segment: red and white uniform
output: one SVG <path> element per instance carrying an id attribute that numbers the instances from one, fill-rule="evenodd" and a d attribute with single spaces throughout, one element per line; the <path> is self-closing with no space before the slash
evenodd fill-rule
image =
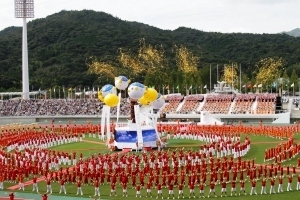
<path id="1" fill-rule="evenodd" d="M 52 191 L 51 180 L 52 179 L 48 177 L 46 180 L 47 193 L 50 193 L 51 195 Z"/>
<path id="2" fill-rule="evenodd" d="M 38 192 L 37 178 L 38 177 L 34 176 L 32 182 L 33 180 L 33 190 L 31 191 L 37 191 Z"/>
<path id="3" fill-rule="evenodd" d="M 60 182 L 60 190 L 59 195 L 63 190 L 64 194 L 66 194 L 65 181 L 65 179 L 61 179 Z"/>
<path id="4" fill-rule="evenodd" d="M 137 183 L 135 190 L 136 188 L 136 194 L 137 196 L 141 196 L 141 186 L 138 184 Z"/>
<path id="5" fill-rule="evenodd" d="M 82 182 L 79 180 L 76 182 L 77 186 L 77 194 L 75 195 L 81 194 L 79 195 L 83 195 L 82 189 L 81 184 L 82 186 Z"/>
<path id="6" fill-rule="evenodd" d="M 100 182 L 96 179 L 92 182 L 94 182 L 94 188 L 95 192 L 94 196 L 100 196 L 99 183 Z"/>

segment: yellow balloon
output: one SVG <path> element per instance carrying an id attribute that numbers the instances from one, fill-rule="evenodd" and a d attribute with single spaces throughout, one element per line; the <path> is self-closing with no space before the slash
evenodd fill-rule
<path id="1" fill-rule="evenodd" d="M 102 103 L 104 101 L 103 94 L 102 96 L 102 91 L 98 91 L 98 98 Z"/>
<path id="2" fill-rule="evenodd" d="M 138 98 L 139 103 L 143 105 L 148 105 L 150 103 L 148 99 L 145 98 L 145 96 L 142 96 L 139 100 Z"/>
<path id="3" fill-rule="evenodd" d="M 119 101 L 119 99 L 117 95 L 115 94 L 107 94 L 104 99 L 104 103 L 108 106 L 110 107 L 114 107 L 118 105 Z"/>
<path id="4" fill-rule="evenodd" d="M 145 91 L 144 97 L 150 102 L 151 102 L 157 99 L 158 95 L 158 92 L 153 88 L 147 88 L 146 93 Z"/>

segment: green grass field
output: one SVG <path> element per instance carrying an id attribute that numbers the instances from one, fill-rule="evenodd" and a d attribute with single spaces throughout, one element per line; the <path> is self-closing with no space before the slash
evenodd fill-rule
<path id="1" fill-rule="evenodd" d="M 261 186 L 259 182 L 257 185 L 257 191 L 259 195 L 249 196 L 250 188 L 250 183 L 246 183 L 246 188 L 247 196 L 235 196 L 231 197 L 230 194 L 231 184 L 227 185 L 228 196 L 224 199 L 255 200 L 271 200 L 288 199 L 292 200 L 300 199 L 300 191 L 295 191 L 296 185 L 296 177 L 293 178 L 293 191 L 286 192 L 286 180 L 285 178 L 283 188 L 285 192 L 280 194 L 276 194 L 260 195 Z M 52 148 L 52 149 L 66 151 L 70 152 L 75 151 L 78 153 L 83 153 L 84 157 L 88 157 L 93 154 L 109 152 L 103 141 L 93 138 L 85 137 L 85 142 L 68 144 Z M 263 163 L 264 153 L 265 149 L 275 146 L 284 141 L 274 138 L 251 135 L 251 149 L 243 159 L 255 159 L 256 164 Z M 201 142 L 192 140 L 176 140 L 172 139 L 168 141 L 168 147 L 171 151 L 180 148 L 185 147 L 185 149 L 191 149 L 197 150 Z M 121 185 L 116 186 L 118 196 L 110 197 L 110 185 L 100 185 L 101 199 L 123 200 Z M 140 200 L 152 199 L 149 197 L 145 197 L 146 193 L 145 189 L 141 189 L 142 198 L 135 198 L 135 189 L 128 188 L 128 199 L 142 199 Z M 76 197 L 76 186 L 70 183 L 66 185 L 67 192 L 67 196 L 72 197 Z M 82 187 L 84 195 L 82 197 L 86 198 L 94 194 L 94 188 L 91 186 L 84 186 Z M 52 183 L 53 195 L 57 195 L 56 199 L 60 199 L 65 195 L 58 195 L 59 187 L 58 183 Z M 40 193 L 46 192 L 46 183 L 43 181 L 38 184 Z M 293 165 L 297 164 L 298 155 L 297 157 L 282 164 L 285 165 L 291 164 Z M 211 196 L 210 199 L 215 199 L 220 198 L 221 190 L 219 184 L 216 188 L 217 198 Z M 25 187 L 25 193 L 32 193 L 32 185 Z M 167 189 L 163 189 L 163 195 L 164 199 L 167 199 L 168 195 Z M 189 192 L 186 186 L 184 190 L 185 198 L 188 198 Z M 195 199 L 199 199 L 199 190 L 197 186 L 195 190 L 197 198 Z M 205 196 L 207 199 L 209 188 L 205 186 Z M 178 189 L 175 187 L 174 191 L 176 200 L 178 195 Z M 5 188 L 16 184 L 8 183 L 4 183 Z M 153 198 L 156 198 L 156 189 L 152 189 Z M 267 182 L 267 192 L 269 192 L 269 182 Z M 296 141 L 299 141 L 299 135 L 296 136 Z M 239 184 L 237 184 L 237 191 L 239 191 Z M 277 180 L 276 182 L 276 192 L 277 190 Z M 99 141 L 99 144 L 94 143 Z M 20 198 L 23 195 L 19 194 Z M 134 151 L 129 153 L 135 153 Z M 41 197 L 35 197 L 38 199 Z"/>

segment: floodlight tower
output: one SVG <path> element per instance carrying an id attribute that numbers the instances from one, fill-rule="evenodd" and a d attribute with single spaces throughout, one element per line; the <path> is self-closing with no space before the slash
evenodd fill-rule
<path id="1" fill-rule="evenodd" d="M 22 50 L 22 94 L 23 92 L 22 98 L 25 99 L 29 99 L 29 84 L 28 55 L 27 33 L 27 25 L 26 18 L 33 18 L 34 16 L 34 0 L 15 0 L 15 17 L 18 18 L 23 18 L 23 31 Z"/>

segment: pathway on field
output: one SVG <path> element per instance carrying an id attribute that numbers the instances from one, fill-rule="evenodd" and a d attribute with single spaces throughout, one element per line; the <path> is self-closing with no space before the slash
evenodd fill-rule
<path id="1" fill-rule="evenodd" d="M 251 142 L 251 144 L 275 144 L 283 142 L 281 141 L 275 141 L 271 142 Z"/>
<path id="2" fill-rule="evenodd" d="M 82 140 L 82 141 L 87 143 L 98 144 L 104 145 L 107 143 L 103 142 L 97 141 L 99 142 L 95 141 L 87 140 Z"/>
<path id="3" fill-rule="evenodd" d="M 189 147 L 196 147 L 202 145 L 200 144 L 178 144 L 180 145 L 169 146 L 169 148 L 174 148 Z M 251 142 L 251 146 L 253 144 L 276 144 L 281 142 L 279 141 L 277 142 Z"/>
<path id="4" fill-rule="evenodd" d="M 38 200 L 42 199 L 41 196 L 42 195 L 30 193 L 15 192 L 15 200 Z M 79 197 L 61 196 L 50 195 L 48 198 L 48 200 L 90 200 L 90 198 Z M 0 191 L 0 200 L 9 200 L 8 194 L 9 196 L 10 192 Z M 102 197 L 101 200 L 103 200 Z"/>
<path id="5" fill-rule="evenodd" d="M 91 150 L 108 150 L 107 147 L 101 147 L 97 148 L 80 148 L 72 149 L 72 151 L 78 151 Z"/>

